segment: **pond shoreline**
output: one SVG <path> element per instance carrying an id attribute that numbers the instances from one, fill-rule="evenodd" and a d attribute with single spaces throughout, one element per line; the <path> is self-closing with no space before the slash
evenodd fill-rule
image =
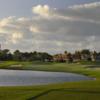
<path id="1" fill-rule="evenodd" d="M 29 69 L 25 68 L 0 68 L 0 70 L 10 70 L 23 71 L 37 71 L 50 72 L 57 72 L 70 73 L 82 75 L 92 78 L 94 78 L 94 80 L 98 79 L 95 77 L 90 76 L 90 75 L 79 72 L 67 71 L 62 71 L 54 70 L 50 71 L 52 70 L 40 69 L 35 69 L 27 68 Z"/>
<path id="2" fill-rule="evenodd" d="M 38 85 L 45 85 L 58 83 L 71 82 L 85 81 L 89 80 L 93 80 L 95 79 L 82 75 L 68 72 L 64 73 L 66 72 L 53 72 L 41 71 L 37 71 L 29 70 L 31 71 L 27 70 L 29 71 L 23 70 L 8 70 L 6 69 L 2 70 L 1 68 L 0 73 L 0 85 L 3 86 L 21 86 L 25 85 L 23 86 Z"/>

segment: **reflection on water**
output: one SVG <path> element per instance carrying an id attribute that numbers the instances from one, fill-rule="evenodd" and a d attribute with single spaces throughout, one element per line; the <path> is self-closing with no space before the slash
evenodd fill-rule
<path id="1" fill-rule="evenodd" d="M 36 71 L 28 71 L 12 70 L 0 70 L 0 86 L 16 86 L 31 85 L 39 85 L 46 84 L 55 83 L 66 82 L 75 81 L 86 80 L 90 80 L 93 79 L 82 75 L 81 75 L 69 73 L 57 72 L 52 72 Z"/>

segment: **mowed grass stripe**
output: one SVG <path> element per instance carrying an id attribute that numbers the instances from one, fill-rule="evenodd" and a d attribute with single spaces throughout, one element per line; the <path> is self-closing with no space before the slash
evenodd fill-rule
<path id="1" fill-rule="evenodd" d="M 63 90 L 65 91 L 61 90 L 62 91 L 58 90 L 60 91 L 51 91 L 48 93 L 37 98 L 31 99 L 32 100 L 57 100 L 55 99 L 62 100 L 100 100 L 100 92 L 96 93 L 98 92 L 83 91 L 73 91 L 75 92 L 71 91 L 67 91 Z"/>
<path id="2" fill-rule="evenodd" d="M 92 95 L 96 94 L 100 95 L 100 91 L 93 91 L 85 90 L 71 89 L 50 89 L 52 90 L 48 90 L 41 93 L 27 100 L 34 100 L 42 97 L 43 95 L 43 97 L 47 95 L 52 93 L 53 91 L 54 93 L 58 92 L 56 93 L 63 92 L 65 93 L 63 94 L 67 93 L 71 93 L 69 92 L 74 93 L 75 93 L 75 95 L 73 94 L 65 94 L 69 96 L 69 95 L 72 96 L 70 95 L 75 96 L 76 96 L 76 93 L 79 93 L 77 94 L 81 93 L 92 94 L 90 95 L 94 94 Z"/>

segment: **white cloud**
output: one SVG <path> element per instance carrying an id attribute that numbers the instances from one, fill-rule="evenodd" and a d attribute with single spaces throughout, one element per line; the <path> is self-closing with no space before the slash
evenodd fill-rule
<path id="1" fill-rule="evenodd" d="M 81 9 L 85 8 L 88 9 L 86 8 L 90 9 L 93 8 L 100 7 L 100 2 L 94 2 L 92 3 L 85 4 L 79 5 L 74 5 L 69 7 L 69 8 L 74 9 Z"/>
<path id="2" fill-rule="evenodd" d="M 4 18 L 1 20 L 0 21 L 0 27 L 3 27 L 8 25 L 14 18 L 14 16 L 8 16 L 10 17 Z"/>
<path id="3" fill-rule="evenodd" d="M 30 29 L 30 31 L 34 33 L 38 33 L 39 32 L 38 28 L 31 26 Z"/>
<path id="4" fill-rule="evenodd" d="M 39 5 L 36 6 L 32 8 L 33 13 L 40 14 L 38 15 L 44 16 L 48 16 L 49 15 L 49 11 L 50 9 L 48 5 L 43 5 L 45 6 Z"/>
<path id="5" fill-rule="evenodd" d="M 20 32 L 16 33 L 18 32 L 14 33 L 13 33 L 11 37 L 11 41 L 15 44 L 21 39 L 23 38 L 23 33 L 18 33 Z"/>
<path id="6" fill-rule="evenodd" d="M 12 38 L 17 39 L 18 38 L 22 38 L 22 33 L 14 33 L 13 35 L 12 33 Z"/>

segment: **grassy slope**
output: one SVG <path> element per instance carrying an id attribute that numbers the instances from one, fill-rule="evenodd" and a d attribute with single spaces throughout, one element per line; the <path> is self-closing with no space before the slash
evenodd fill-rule
<path id="1" fill-rule="evenodd" d="M 15 69 L 22 69 L 39 70 L 52 71 L 56 71 L 71 72 L 84 74 L 92 77 L 96 77 L 97 79 L 98 80 L 90 81 L 72 82 L 63 83 L 61 84 L 57 84 L 41 86 L 36 86 L 18 87 L 0 87 L 0 100 L 27 100 L 27 99 L 37 95 L 46 91 L 54 89 L 58 89 L 59 90 L 54 90 L 45 95 L 41 96 L 37 99 L 35 100 L 54 100 L 55 98 L 59 100 L 67 100 L 65 99 L 72 100 L 94 100 L 95 97 L 95 100 L 100 100 L 100 70 L 94 70 L 90 68 L 86 67 L 89 65 L 99 65 L 99 63 L 87 63 L 82 62 L 79 64 L 73 64 L 49 63 L 45 63 L 29 62 L 12 62 L 8 61 L 10 62 L 4 62 L 0 64 L 0 68 Z M 19 68 L 13 68 L 10 66 L 16 64 L 20 64 L 23 66 Z M 71 89 L 70 91 L 66 89 Z"/>

